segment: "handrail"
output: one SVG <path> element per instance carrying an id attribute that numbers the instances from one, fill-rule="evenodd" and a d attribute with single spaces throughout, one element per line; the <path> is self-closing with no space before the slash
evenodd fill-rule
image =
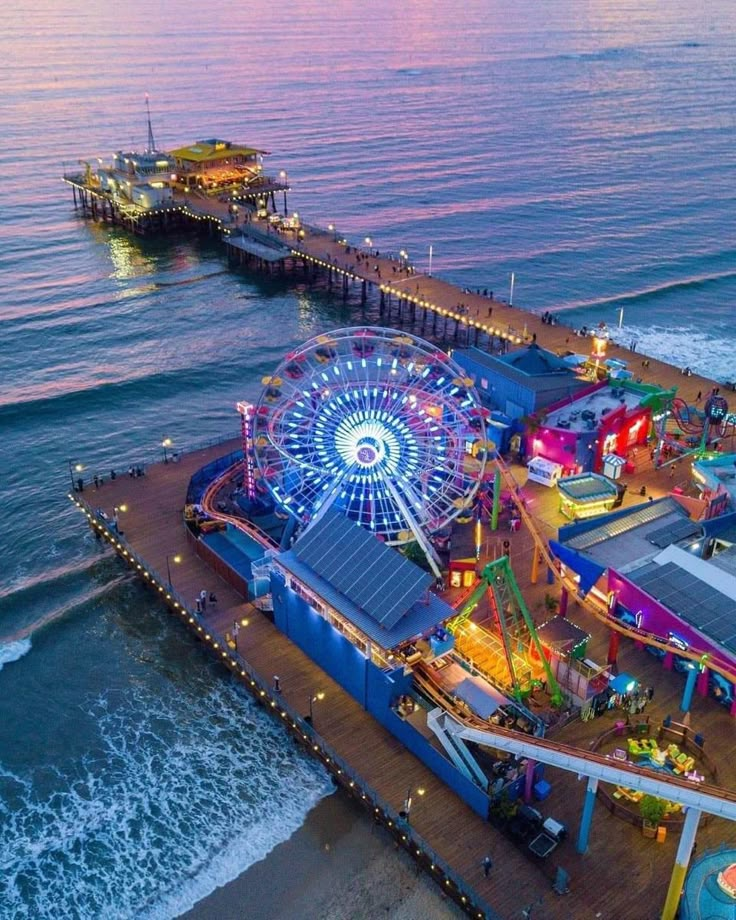
<path id="1" fill-rule="evenodd" d="M 139 453 L 135 459 L 112 461 L 108 460 L 98 461 L 93 464 L 85 465 L 84 471 L 87 475 L 87 479 L 75 475 L 74 479 L 82 478 L 85 486 L 91 481 L 90 476 L 99 475 L 107 479 L 111 470 L 115 470 L 117 476 L 125 476 L 130 466 L 143 468 L 161 463 L 162 447 L 148 449 Z M 170 452 L 169 463 L 175 462 L 173 456 L 181 457 L 202 450 L 208 449 L 239 438 L 239 433 L 222 435 L 179 448 L 171 447 Z"/>
<path id="2" fill-rule="evenodd" d="M 542 738 L 525 735 L 494 725 L 488 725 L 482 730 L 458 725 L 460 737 L 544 762 L 556 767 L 618 784 L 626 783 L 633 788 L 638 788 L 658 796 L 667 798 L 731 820 L 736 820 L 736 792 L 710 783 L 695 784 L 674 774 L 662 774 L 637 765 L 614 760 L 606 756 Z"/>

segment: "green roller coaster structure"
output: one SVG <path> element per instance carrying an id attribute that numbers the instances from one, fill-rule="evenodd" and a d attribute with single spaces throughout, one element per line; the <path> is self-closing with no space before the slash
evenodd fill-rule
<path id="1" fill-rule="evenodd" d="M 468 598 L 458 614 L 446 626 L 454 636 L 466 622 L 487 591 L 493 617 L 501 637 L 507 666 L 515 697 L 520 701 L 527 697 L 531 689 L 521 680 L 514 662 L 515 653 L 525 654 L 525 646 L 531 643 L 535 649 L 545 673 L 552 704 L 559 707 L 563 702 L 563 694 L 546 658 L 534 624 L 519 589 L 508 557 L 504 556 L 487 564 L 482 571 L 479 584 Z"/>

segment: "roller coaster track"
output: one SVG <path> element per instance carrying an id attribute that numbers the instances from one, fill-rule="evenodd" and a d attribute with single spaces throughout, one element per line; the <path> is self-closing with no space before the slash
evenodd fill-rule
<path id="1" fill-rule="evenodd" d="M 609 613 L 607 605 L 590 593 L 583 596 L 579 595 L 579 587 L 572 574 L 566 571 L 563 576 L 560 563 L 552 554 L 546 540 L 540 533 L 536 522 L 528 510 L 519 493 L 519 487 L 511 471 L 499 456 L 488 461 L 499 470 L 505 487 L 508 491 L 522 520 L 526 526 L 534 542 L 535 550 L 539 553 L 540 559 L 552 572 L 559 585 L 575 597 L 581 605 L 599 621 L 609 628 L 631 639 L 701 664 L 705 653 L 690 649 L 684 650 L 670 643 L 667 639 L 624 624 Z M 736 686 L 736 670 L 729 669 L 708 658 L 707 665 L 708 669 L 716 672 Z"/>
<path id="2" fill-rule="evenodd" d="M 736 821 L 736 792 L 713 784 L 694 784 L 686 778 L 621 761 L 614 761 L 602 754 L 490 724 L 460 707 L 453 697 L 434 682 L 423 666 L 414 669 L 414 679 L 419 690 L 432 702 L 448 713 L 464 727 L 459 737 L 497 749 L 506 750 L 565 769 L 631 788 L 641 788 L 672 801 L 680 801 L 687 805 L 694 805 L 706 812 Z"/>
<path id="3" fill-rule="evenodd" d="M 277 545 L 270 536 L 253 523 L 236 516 L 220 511 L 213 506 L 217 494 L 223 484 L 235 476 L 242 466 L 242 461 L 238 461 L 226 470 L 207 487 L 200 503 L 203 509 L 212 519 L 225 523 L 229 523 L 248 536 L 260 543 L 266 549 L 275 549 Z"/>
<path id="4" fill-rule="evenodd" d="M 682 398 L 674 398 L 672 401 L 672 416 L 680 429 L 687 434 L 702 435 L 705 422 L 704 415 L 690 407 Z"/>

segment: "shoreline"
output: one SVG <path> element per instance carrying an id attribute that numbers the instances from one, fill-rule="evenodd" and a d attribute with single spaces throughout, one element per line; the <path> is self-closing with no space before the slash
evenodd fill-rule
<path id="1" fill-rule="evenodd" d="M 384 917 L 393 920 L 455 920 L 465 916 L 410 859 L 403 851 L 397 852 L 390 838 L 382 828 L 373 824 L 364 810 L 339 789 L 319 801 L 308 813 L 303 824 L 286 840 L 279 844 L 263 859 L 251 865 L 232 881 L 215 889 L 179 916 L 179 920 L 278 920 L 344 920 L 363 917 Z"/>

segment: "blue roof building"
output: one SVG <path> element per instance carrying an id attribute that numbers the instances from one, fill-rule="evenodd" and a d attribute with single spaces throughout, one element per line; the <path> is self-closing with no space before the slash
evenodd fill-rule
<path id="1" fill-rule="evenodd" d="M 564 360 L 553 353 L 533 343 L 528 346 L 501 356 L 495 356 L 474 347 L 454 350 L 452 356 L 458 365 L 462 367 L 473 380 L 483 402 L 488 408 L 498 410 L 516 420 L 575 394 L 590 385 L 590 381 L 581 380 Z"/>
<path id="2" fill-rule="evenodd" d="M 394 667 L 394 653 L 401 646 L 427 635 L 455 614 L 454 609 L 428 590 L 435 578 L 336 510 L 330 509 L 302 535 L 293 548 L 274 557 L 272 566 L 281 579 L 273 591 L 275 621 L 290 637 L 297 627 L 297 597 L 361 652 L 378 667 Z M 305 650 L 316 660 L 319 653 L 310 640 Z"/>

